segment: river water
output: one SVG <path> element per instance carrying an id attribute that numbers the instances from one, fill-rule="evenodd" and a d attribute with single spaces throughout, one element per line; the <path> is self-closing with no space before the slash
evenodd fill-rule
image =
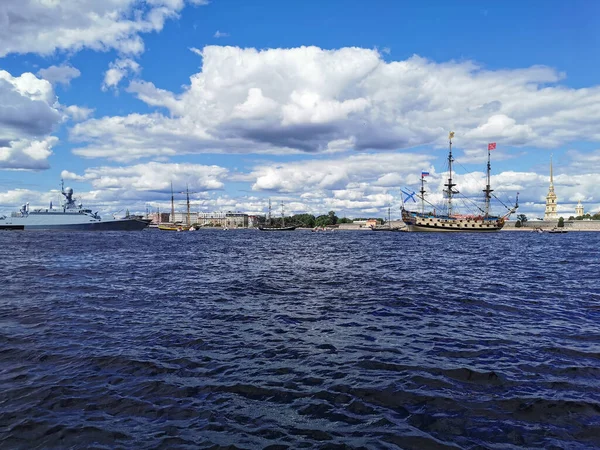
<path id="1" fill-rule="evenodd" d="M 140 232 L 88 233 L 0 232 L 0 448 L 241 448 L 245 449 L 346 448 L 465 448 L 469 449 L 546 448 L 589 448 L 600 447 L 600 233 L 538 234 L 533 233 L 443 234 L 348 232 L 309 232 L 269 233 L 247 230 L 170 233 L 147 230 Z"/>

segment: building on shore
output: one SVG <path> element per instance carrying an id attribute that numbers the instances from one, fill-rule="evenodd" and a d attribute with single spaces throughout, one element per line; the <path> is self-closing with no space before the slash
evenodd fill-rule
<path id="1" fill-rule="evenodd" d="M 158 213 L 152 213 L 147 217 L 151 219 L 153 224 L 166 223 L 168 223 L 170 219 L 170 214 L 168 213 L 160 213 L 156 212 Z"/>
<path id="2" fill-rule="evenodd" d="M 188 217 L 187 212 L 175 212 L 174 216 L 169 218 L 170 223 L 187 223 Z M 190 215 L 190 224 L 192 224 L 197 223 L 198 219 L 198 213 L 196 213 L 190 212 L 189 217 Z"/>
<path id="3" fill-rule="evenodd" d="M 231 228 L 247 228 L 249 223 L 248 214 L 237 212 L 233 212 L 228 212 L 197 213 L 197 223 L 202 226 L 226 227 Z"/>
<path id="4" fill-rule="evenodd" d="M 558 220 L 557 209 L 557 197 L 554 190 L 553 179 L 553 174 L 552 157 L 551 155 L 550 168 L 550 182 L 549 189 L 548 193 L 546 197 L 546 205 L 544 217 L 544 220 Z"/>

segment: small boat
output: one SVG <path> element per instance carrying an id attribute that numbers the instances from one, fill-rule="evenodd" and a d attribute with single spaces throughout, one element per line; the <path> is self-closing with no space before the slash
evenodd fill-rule
<path id="1" fill-rule="evenodd" d="M 391 226 L 391 207 L 388 207 L 388 225 L 378 226 L 371 226 L 372 231 L 377 231 L 398 232 L 404 232 L 408 231 L 408 227 L 404 226 L 404 227 L 400 226 L 394 227 Z"/>
<path id="2" fill-rule="evenodd" d="M 548 233 L 557 234 L 563 234 L 569 232 L 563 228 L 562 228 L 555 227 L 548 231 L 547 231 Z"/>
<path id="3" fill-rule="evenodd" d="M 405 227 L 387 227 L 383 226 L 381 227 L 371 227 L 372 231 L 378 231 L 397 232 L 407 232 L 409 228 Z"/>

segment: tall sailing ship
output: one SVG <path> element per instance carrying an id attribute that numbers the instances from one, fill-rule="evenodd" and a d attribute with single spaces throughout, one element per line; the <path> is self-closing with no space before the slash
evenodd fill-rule
<path id="1" fill-rule="evenodd" d="M 496 148 L 494 143 L 488 145 L 488 152 L 486 186 L 483 190 L 485 205 L 483 209 L 478 207 L 480 213 L 471 215 L 458 214 L 454 212 L 453 198 L 460 193 L 455 188 L 456 184 L 452 181 L 452 165 L 454 161 L 452 154 L 452 140 L 455 132 L 449 132 L 448 179 L 443 192 L 446 199 L 446 209 L 445 214 L 435 214 L 435 207 L 432 212 L 425 212 L 425 203 L 430 203 L 425 200 L 426 191 L 424 185 L 427 172 L 422 172 L 420 196 L 421 202 L 421 211 L 410 211 L 402 207 L 402 219 L 407 226 L 409 231 L 418 232 L 493 232 L 501 230 L 504 226 L 507 218 L 518 209 L 518 193 L 514 208 L 506 207 L 507 213 L 501 216 L 490 214 L 490 205 L 493 189 L 491 189 L 490 178 L 491 165 L 490 160 L 490 151 Z"/>
<path id="2" fill-rule="evenodd" d="M 158 224 L 158 229 L 162 231 L 196 231 L 196 228 L 191 224 L 190 215 L 190 204 L 189 195 L 190 193 L 189 188 L 186 184 L 186 199 L 187 211 L 186 224 L 174 223 L 175 217 L 174 196 L 172 182 L 171 184 L 171 219 L 173 223 L 165 224 Z"/>
<path id="3" fill-rule="evenodd" d="M 262 231 L 293 231 L 298 227 L 294 226 L 285 226 L 284 202 L 281 202 L 281 225 L 280 227 L 272 225 L 271 210 L 272 212 L 271 205 L 271 201 L 269 198 L 267 225 L 265 226 L 259 226 L 258 229 Z"/>

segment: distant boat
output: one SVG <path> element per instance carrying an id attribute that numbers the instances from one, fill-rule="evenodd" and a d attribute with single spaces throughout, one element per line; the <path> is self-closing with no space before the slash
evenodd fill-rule
<path id="1" fill-rule="evenodd" d="M 463 215 L 454 213 L 452 200 L 459 192 L 454 189 L 456 185 L 452 179 L 452 164 L 454 160 L 452 154 L 452 140 L 454 132 L 449 133 L 449 144 L 448 167 L 449 173 L 448 180 L 443 191 L 447 200 L 447 212 L 443 214 L 436 214 L 434 208 L 433 213 L 425 211 L 425 200 L 424 177 L 429 175 L 427 171 L 421 173 L 421 188 L 420 192 L 421 206 L 420 212 L 406 210 L 403 205 L 402 210 L 402 220 L 408 226 L 408 231 L 427 232 L 493 232 L 501 230 L 505 226 L 505 221 L 518 207 L 518 196 L 514 207 L 509 209 L 505 216 L 490 215 L 490 202 L 493 190 L 490 185 L 490 150 L 495 149 L 496 143 L 488 144 L 487 183 L 484 190 L 485 208 L 480 208 L 481 213 L 476 215 Z"/>
<path id="2" fill-rule="evenodd" d="M 546 231 L 549 233 L 556 234 L 563 234 L 569 232 L 563 228 L 562 228 L 555 227 L 550 230 Z"/>
<path id="3" fill-rule="evenodd" d="M 373 226 L 371 227 L 372 231 L 377 231 L 398 232 L 404 232 L 409 230 L 406 226 L 402 227 L 392 227 L 391 216 L 391 209 L 392 208 L 388 207 L 388 217 L 387 226 Z"/>
<path id="4" fill-rule="evenodd" d="M 284 202 L 281 203 L 282 211 L 282 218 L 281 216 L 282 226 L 280 227 L 276 227 L 272 226 L 271 211 L 271 201 L 269 200 L 267 226 L 259 226 L 258 229 L 262 231 L 294 231 L 298 226 L 290 226 L 286 227 L 284 217 Z"/>
<path id="5" fill-rule="evenodd" d="M 147 227 L 152 220 L 128 217 L 120 219 L 102 219 L 97 212 L 93 213 L 91 209 L 84 209 L 81 203 L 77 203 L 73 195 L 73 189 L 69 187 L 65 188 L 61 180 L 61 192 L 64 197 L 64 201 L 60 208 L 53 208 L 51 203 L 48 209 L 42 208 L 30 210 L 29 203 L 23 205 L 18 212 L 12 213 L 10 217 L 0 215 L 0 230 L 54 230 L 77 231 L 100 231 L 141 230 Z"/>

